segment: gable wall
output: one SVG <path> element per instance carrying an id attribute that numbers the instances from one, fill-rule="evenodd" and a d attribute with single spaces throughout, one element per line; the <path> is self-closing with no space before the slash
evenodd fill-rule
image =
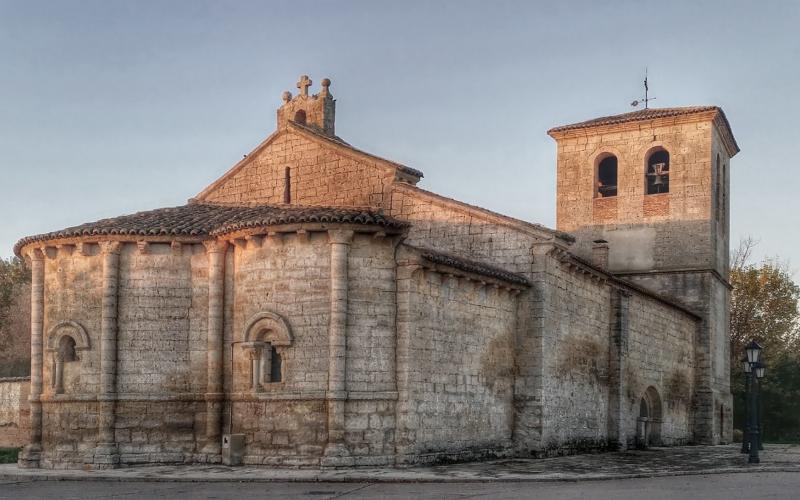
<path id="1" fill-rule="evenodd" d="M 200 197 L 203 201 L 233 203 L 264 203 L 279 204 L 284 202 L 285 170 L 289 166 L 291 174 L 291 204 L 296 205 L 359 206 L 382 207 L 384 202 L 384 194 L 394 178 L 394 172 L 386 168 L 375 166 L 367 161 L 343 154 L 334 147 L 307 138 L 296 132 L 289 130 L 282 132 L 263 149 L 254 154 L 242 168 L 208 193 Z"/>

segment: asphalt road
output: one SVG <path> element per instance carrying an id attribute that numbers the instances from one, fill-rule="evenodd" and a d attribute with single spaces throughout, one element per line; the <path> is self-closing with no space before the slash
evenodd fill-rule
<path id="1" fill-rule="evenodd" d="M 800 499 L 800 473 L 747 473 L 735 474 L 602 481 L 545 483 L 521 482 L 489 483 L 227 483 L 219 482 L 207 483 L 50 481 L 0 481 L 0 499 L 108 499 L 127 500 L 150 499 L 295 499 L 331 499 L 335 498 L 356 499 L 458 499 L 475 498 L 508 499 L 525 498 L 570 500 L 605 499 L 623 500 L 700 499 L 704 500 L 761 499 Z"/>

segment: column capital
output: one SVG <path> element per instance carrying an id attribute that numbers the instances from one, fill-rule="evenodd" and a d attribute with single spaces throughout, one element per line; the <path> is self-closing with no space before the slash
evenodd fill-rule
<path id="1" fill-rule="evenodd" d="M 103 255 L 114 254 L 119 254 L 121 250 L 122 246 L 122 242 L 118 241 L 106 241 L 100 243 L 101 252 Z"/>
<path id="2" fill-rule="evenodd" d="M 228 247 L 229 243 L 223 240 L 218 240 L 210 240 L 202 241 L 207 253 L 225 253 Z"/>
<path id="3" fill-rule="evenodd" d="M 45 257 L 44 250 L 41 248 L 33 248 L 27 251 L 26 251 L 24 256 L 31 261 L 43 261 Z"/>
<path id="4" fill-rule="evenodd" d="M 329 239 L 329 244 L 342 244 L 349 245 L 353 238 L 354 234 L 353 230 L 332 229 L 328 231 Z"/>

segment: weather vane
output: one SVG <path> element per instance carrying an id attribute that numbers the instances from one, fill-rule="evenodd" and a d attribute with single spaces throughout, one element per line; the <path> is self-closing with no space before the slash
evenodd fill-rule
<path id="1" fill-rule="evenodd" d="M 649 101 L 656 99 L 656 97 L 649 97 L 648 94 L 649 90 L 648 81 L 648 72 L 646 67 L 646 72 L 644 81 L 645 95 L 644 99 L 639 100 L 635 100 L 631 102 L 631 106 L 635 107 L 639 105 L 640 103 L 644 103 L 645 110 L 649 108 Z"/>

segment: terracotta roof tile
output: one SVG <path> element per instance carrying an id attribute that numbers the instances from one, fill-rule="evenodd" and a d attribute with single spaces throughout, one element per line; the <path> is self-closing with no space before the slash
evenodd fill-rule
<path id="1" fill-rule="evenodd" d="M 246 228 L 297 223 L 334 223 L 374 225 L 398 229 L 406 227 L 405 223 L 383 215 L 375 211 L 349 208 L 323 207 L 304 207 L 265 205 L 225 205 L 198 202 L 176 207 L 163 208 L 100 220 L 52 232 L 22 238 L 13 248 L 17 255 L 23 246 L 33 242 L 85 236 L 107 235 L 148 236 L 215 236 Z"/>
<path id="2" fill-rule="evenodd" d="M 721 108 L 714 106 L 697 106 L 693 107 L 655 108 L 639 110 L 632 112 L 616 115 L 601 117 L 581 122 L 556 127 L 549 130 L 548 133 L 559 132 L 577 129 L 588 128 L 597 126 L 610 125 L 636 121 L 641 121 L 699 113 L 717 110 L 722 112 Z"/>

